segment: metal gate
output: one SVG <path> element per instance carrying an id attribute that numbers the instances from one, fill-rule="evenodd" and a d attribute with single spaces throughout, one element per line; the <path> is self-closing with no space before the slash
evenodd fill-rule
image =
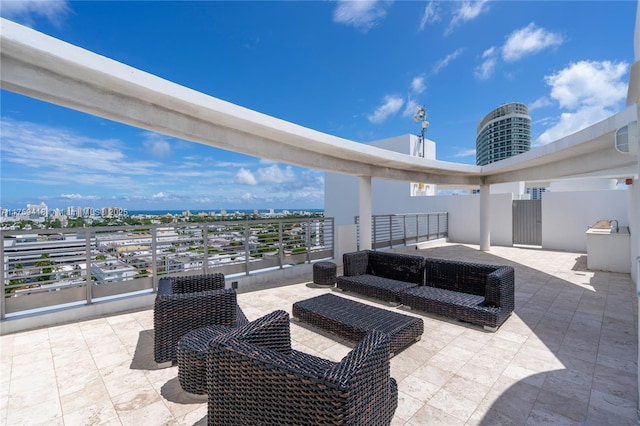
<path id="1" fill-rule="evenodd" d="M 515 200 L 512 205 L 513 219 L 513 244 L 534 245 L 542 245 L 542 233 L 541 200 Z"/>

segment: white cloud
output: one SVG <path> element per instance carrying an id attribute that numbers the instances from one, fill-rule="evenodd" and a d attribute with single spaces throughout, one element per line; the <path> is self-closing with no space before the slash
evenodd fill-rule
<path id="1" fill-rule="evenodd" d="M 492 76 L 498 64 L 498 56 L 500 51 L 503 60 L 507 62 L 513 62 L 523 58 L 523 57 L 537 53 L 547 48 L 557 47 L 564 42 L 563 36 L 538 27 L 533 22 L 525 27 L 514 31 L 507 38 L 504 44 L 498 50 L 494 45 L 483 52 L 482 59 L 482 63 L 474 68 L 474 74 L 478 79 L 485 80 Z"/>
<path id="2" fill-rule="evenodd" d="M 13 0 L 9 1 L 3 1 L 0 10 L 1 16 L 28 26 L 34 26 L 34 21 L 36 16 L 42 16 L 49 20 L 54 25 L 59 26 L 71 10 L 67 1 L 51 0 Z"/>
<path id="3" fill-rule="evenodd" d="M 525 27 L 514 31 L 508 37 L 502 48 L 502 57 L 505 61 L 510 62 L 516 61 L 525 56 L 537 53 L 542 50 L 547 48 L 556 47 L 562 44 L 564 40 L 560 34 L 554 33 L 538 27 L 533 22 Z"/>
<path id="4" fill-rule="evenodd" d="M 483 61 L 480 65 L 475 68 L 474 72 L 475 76 L 479 79 L 484 80 L 488 79 L 493 73 L 495 69 L 497 63 L 496 54 L 496 50 L 493 46 L 488 49 L 484 51 L 482 57 Z"/>
<path id="5" fill-rule="evenodd" d="M 592 106 L 583 108 L 575 112 L 568 112 L 562 113 L 559 120 L 555 125 L 548 129 L 539 136 L 536 141 L 536 145 L 544 145 L 558 140 L 568 135 L 576 132 L 587 127 L 612 115 L 613 112 L 599 106 Z"/>
<path id="6" fill-rule="evenodd" d="M 390 101 L 391 103 L 396 102 L 401 102 L 396 111 L 399 111 L 403 104 L 404 103 L 404 108 L 402 114 L 403 117 L 413 117 L 417 108 L 418 104 L 414 97 L 414 96 L 419 95 L 425 92 L 426 88 L 425 76 L 417 76 L 412 79 L 409 89 L 409 94 L 406 103 L 400 97 L 396 97 L 396 101 Z M 389 105 L 389 109 L 392 109 L 393 105 Z"/>
<path id="7" fill-rule="evenodd" d="M 533 102 L 528 105 L 528 108 L 529 112 L 541 108 L 542 108 L 554 105 L 553 104 L 550 99 L 546 96 L 542 96 Z"/>
<path id="8" fill-rule="evenodd" d="M 418 105 L 416 101 L 410 98 L 407 102 L 402 114 L 403 117 L 412 117 L 415 115 Z"/>
<path id="9" fill-rule="evenodd" d="M 553 74 L 545 77 L 545 81 L 551 88 L 550 97 L 558 103 L 561 108 L 571 110 L 561 114 L 559 121 L 540 135 L 537 139 L 537 144 L 546 144 L 587 127 L 613 114 L 617 108 L 626 98 L 627 86 L 623 79 L 627 74 L 629 65 L 624 62 L 615 63 L 608 61 L 582 61 L 572 64 Z"/>
<path id="10" fill-rule="evenodd" d="M 352 26 L 359 30 L 366 32 L 378 24 L 379 21 L 386 16 L 387 10 L 391 3 L 388 1 L 366 0 L 339 0 L 336 9 L 334 10 L 333 17 L 334 22 Z"/>
<path id="11" fill-rule="evenodd" d="M 440 18 L 439 4 L 433 1 L 429 1 L 425 7 L 424 11 L 419 24 L 419 30 L 422 31 L 427 24 L 431 24 L 440 21 L 441 17 Z"/>
<path id="12" fill-rule="evenodd" d="M 257 173 L 258 181 L 261 183 L 278 183 L 291 182 L 296 180 L 296 176 L 291 166 L 287 166 L 284 170 L 280 168 L 277 164 L 274 164 L 269 167 L 258 169 Z"/>
<path id="13" fill-rule="evenodd" d="M 416 76 L 418 77 L 414 77 L 411 83 L 411 89 L 412 93 L 419 94 L 423 93 L 426 89 L 426 87 L 425 80 L 423 76 Z"/>
<path id="14" fill-rule="evenodd" d="M 118 205 L 130 208 L 188 208 L 195 205 L 207 206 L 220 205 L 230 208 L 246 208 L 269 204 L 292 207 L 298 206 L 302 208 L 323 205 L 322 172 L 298 172 L 297 168 L 264 161 L 255 170 L 256 158 L 228 162 L 218 161 L 214 158 L 192 155 L 179 158 L 171 156 L 162 162 L 154 162 L 130 157 L 138 154 L 144 142 L 139 138 L 127 143 L 114 139 L 96 139 L 84 136 L 75 131 L 5 118 L 0 119 L 0 138 L 1 180 L 4 185 L 2 194 L 3 202 L 22 204 L 32 199 L 40 199 L 55 207 L 62 205 Z M 240 197 L 249 187 L 254 194 L 254 202 L 242 203 Z M 17 192 L 16 187 L 26 188 Z M 305 194 L 297 195 L 298 190 Z"/>
<path id="15" fill-rule="evenodd" d="M 552 88 L 551 97 L 558 102 L 562 108 L 577 108 L 581 106 L 591 106 L 600 105 L 606 107 L 611 106 L 626 98 L 627 86 L 625 82 L 620 79 L 626 75 L 628 68 L 628 64 L 624 62 L 615 63 L 608 61 L 579 61 L 556 73 L 545 77 L 545 81 Z"/>
<path id="16" fill-rule="evenodd" d="M 192 199 L 193 201 L 194 202 L 199 204 L 210 205 L 215 202 L 211 198 L 204 196 L 202 197 L 197 197 Z"/>
<path id="17" fill-rule="evenodd" d="M 144 148 L 152 155 L 156 157 L 169 157 L 171 154 L 171 147 L 169 143 L 164 136 L 155 133 L 149 132 L 145 132 L 144 135 L 145 139 L 143 143 Z"/>
<path id="18" fill-rule="evenodd" d="M 64 199 L 79 200 L 95 200 L 99 199 L 99 197 L 94 195 L 85 196 L 75 193 L 77 194 L 61 194 L 60 197 Z"/>
<path id="19" fill-rule="evenodd" d="M 480 0 L 478 1 L 463 1 L 458 3 L 458 8 L 454 11 L 454 15 L 445 33 L 446 35 L 451 33 L 455 27 L 467 22 L 475 19 L 482 13 L 488 10 L 488 0 Z"/>
<path id="20" fill-rule="evenodd" d="M 242 169 L 239 169 L 235 177 L 235 182 L 239 184 L 246 185 L 257 185 L 257 180 L 254 175 L 250 170 L 244 168 L 240 168 Z"/>
<path id="21" fill-rule="evenodd" d="M 475 156 L 476 154 L 476 150 L 474 149 L 468 149 L 457 152 L 454 156 L 454 157 L 458 158 L 459 157 L 466 157 Z"/>
<path id="22" fill-rule="evenodd" d="M 25 176 L 29 176 L 29 181 L 50 185 L 65 184 L 101 185 L 113 188 L 125 188 L 139 185 L 140 178 L 157 174 L 160 167 L 160 163 L 144 160 L 132 160 L 124 153 L 122 142 L 115 140 L 89 138 L 66 129 L 45 126 L 33 123 L 2 118 L 0 125 L 2 129 L 0 148 L 3 166 L 21 168 L 32 172 L 19 172 Z"/>
<path id="23" fill-rule="evenodd" d="M 444 58 L 437 63 L 436 64 L 433 69 L 433 73 L 436 74 L 449 65 L 449 63 L 458 57 L 464 50 L 463 48 L 458 48 L 453 52 L 449 54 Z"/>
<path id="24" fill-rule="evenodd" d="M 402 107 L 404 103 L 403 98 L 396 95 L 388 95 L 384 97 L 383 102 L 373 113 L 367 116 L 368 120 L 372 123 L 377 124 L 381 123 L 391 116 L 397 113 Z"/>

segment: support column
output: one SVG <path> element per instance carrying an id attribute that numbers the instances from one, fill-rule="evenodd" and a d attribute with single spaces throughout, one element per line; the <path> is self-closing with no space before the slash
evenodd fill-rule
<path id="1" fill-rule="evenodd" d="M 635 268 L 635 276 L 636 288 L 638 299 L 636 314 L 640 314 L 640 239 L 637 234 L 640 229 L 640 221 L 637 215 L 639 210 L 638 203 L 640 200 L 640 126 L 637 126 L 636 141 L 629 140 L 629 144 L 634 143 L 637 149 L 636 155 L 638 179 L 634 178 L 631 190 L 635 193 L 629 198 L 635 202 L 630 209 L 631 215 L 630 220 L 631 242 L 632 242 L 631 253 L 632 269 Z M 630 78 L 627 96 L 627 107 L 636 103 L 636 121 L 640 121 L 640 0 L 637 1 L 636 8 L 636 16 L 634 36 L 634 56 L 635 62 L 631 65 Z M 640 350 L 638 356 L 638 366 L 637 377 L 639 389 L 640 389 Z M 640 420 L 640 394 L 638 394 L 637 419 Z M 635 343 L 640 343 L 640 327 L 638 327 L 638 341 Z M 634 276 L 633 270 L 631 275 Z"/>
<path id="2" fill-rule="evenodd" d="M 371 227 L 372 213 L 372 180 L 370 176 L 361 176 L 359 179 L 359 221 L 360 243 L 359 249 L 364 250 L 371 249 L 372 245 Z"/>
<path id="3" fill-rule="evenodd" d="M 479 208 L 480 212 L 480 251 L 490 251 L 490 185 L 486 184 L 480 184 L 480 204 Z"/>

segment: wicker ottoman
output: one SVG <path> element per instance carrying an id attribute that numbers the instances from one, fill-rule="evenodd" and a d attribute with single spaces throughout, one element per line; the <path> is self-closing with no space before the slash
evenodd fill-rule
<path id="1" fill-rule="evenodd" d="M 198 399 L 206 399 L 207 395 L 206 370 L 208 348 L 210 342 L 213 338 L 230 330 L 230 327 L 213 325 L 196 329 L 188 333 L 180 339 L 177 346 L 178 376 L 179 383 L 182 389 L 192 397 Z"/>
<path id="2" fill-rule="evenodd" d="M 313 282 L 318 285 L 331 286 L 335 285 L 336 281 L 336 271 L 337 267 L 335 263 L 326 261 L 318 262 L 313 265 Z"/>
<path id="3" fill-rule="evenodd" d="M 424 330 L 423 319 L 380 308 L 330 294 L 325 294 L 313 298 L 293 303 L 292 313 L 294 318 L 311 325 L 335 334 L 347 340 L 358 342 L 373 330 L 377 330 L 388 336 L 390 340 L 390 357 L 402 349 L 419 340 Z"/>

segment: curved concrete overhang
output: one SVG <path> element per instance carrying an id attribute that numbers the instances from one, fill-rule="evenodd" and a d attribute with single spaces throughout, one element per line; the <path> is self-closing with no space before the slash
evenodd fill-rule
<path id="1" fill-rule="evenodd" d="M 614 148 L 614 134 L 617 129 L 637 119 L 637 108 L 632 107 L 590 127 L 545 146 L 483 167 L 422 158 L 390 151 L 320 132 L 230 103 L 166 80 L 73 45 L 2 18 L 0 36 L 0 85 L 3 89 L 170 136 L 267 159 L 314 169 L 361 176 L 447 185 L 471 186 L 518 181 L 534 181 L 593 176 L 624 177 L 637 175 L 637 155 L 619 154 Z M 630 92 L 638 88 L 638 71 L 635 63 L 631 75 Z"/>
<path id="2" fill-rule="evenodd" d="M 618 152 L 615 148 L 615 134 L 618 129 L 637 119 L 637 109 L 635 105 L 604 120 L 552 143 L 498 162 L 483 166 L 481 174 L 486 184 L 523 181 L 557 180 L 565 178 L 592 177 L 621 178 L 637 176 L 637 166 L 638 158 L 637 154 L 625 154 Z"/>
<path id="3" fill-rule="evenodd" d="M 448 184 L 478 184 L 480 167 L 414 157 L 358 143 L 307 128 L 235 105 L 163 79 L 25 27 L 8 20 L 1 19 L 1 85 L 3 89 L 152 131 L 195 142 L 259 157 L 314 169 L 371 177 Z"/>

